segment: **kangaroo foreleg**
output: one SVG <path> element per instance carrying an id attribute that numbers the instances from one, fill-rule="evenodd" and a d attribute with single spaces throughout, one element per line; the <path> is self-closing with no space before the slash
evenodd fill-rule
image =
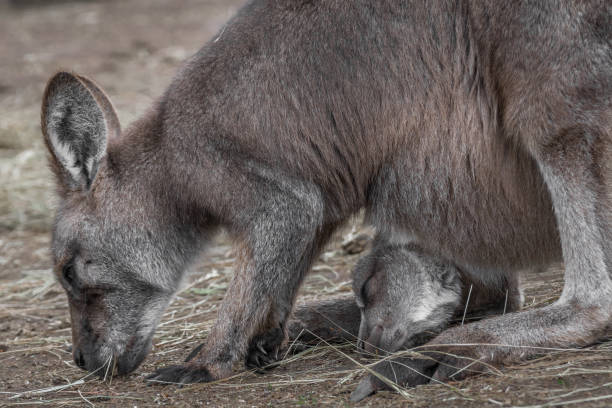
<path id="1" fill-rule="evenodd" d="M 281 357 L 278 351 L 291 344 L 294 350 L 298 350 L 305 345 L 315 345 L 322 342 L 348 342 L 357 340 L 360 323 L 360 311 L 354 300 L 354 296 L 350 295 L 329 299 L 312 301 L 298 305 L 293 312 L 293 317 L 287 322 L 287 333 L 277 329 L 270 330 L 266 333 L 257 336 L 252 340 L 247 353 L 246 364 L 248 368 L 261 368 L 272 365 Z"/>
<path id="2" fill-rule="evenodd" d="M 231 282 L 219 311 L 218 318 L 204 346 L 191 355 L 191 359 L 184 365 L 164 368 L 149 377 L 149 381 L 180 383 L 205 382 L 226 377 L 231 374 L 232 364 L 243 359 L 253 338 L 258 335 L 273 330 L 285 331 L 298 288 L 312 262 L 330 235 L 330 229 L 322 226 L 322 204 L 317 190 L 300 184 L 291 184 L 287 181 L 273 183 L 268 181 L 257 189 L 261 194 L 261 202 L 245 216 L 240 227 L 245 232 L 240 234 L 241 242 L 235 276 Z"/>

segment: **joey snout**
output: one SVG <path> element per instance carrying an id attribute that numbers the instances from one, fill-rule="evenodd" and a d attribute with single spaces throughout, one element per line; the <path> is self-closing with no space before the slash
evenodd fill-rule
<path id="1" fill-rule="evenodd" d="M 364 332 L 360 334 L 358 345 L 359 348 L 367 353 L 376 353 L 379 347 L 380 339 L 384 330 L 382 325 L 377 325 L 368 332 Z"/>
<path id="2" fill-rule="evenodd" d="M 404 329 L 394 326 L 386 327 L 382 324 L 378 324 L 374 326 L 365 340 L 361 339 L 358 344 L 360 348 L 369 354 L 377 354 L 392 353 L 398 351 L 403 345 L 407 337 L 407 333 Z"/>

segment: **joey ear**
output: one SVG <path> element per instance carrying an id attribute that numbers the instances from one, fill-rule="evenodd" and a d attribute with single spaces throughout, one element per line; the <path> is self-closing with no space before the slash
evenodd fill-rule
<path id="1" fill-rule="evenodd" d="M 352 272 L 352 281 L 353 291 L 356 296 L 359 297 L 365 283 L 375 272 L 376 263 L 374 254 L 371 253 L 359 259 Z"/>
<path id="2" fill-rule="evenodd" d="M 100 163 L 106 153 L 108 139 L 118 138 L 120 134 L 120 125 L 115 111 L 109 99 L 99 87 L 91 80 L 68 72 L 59 72 L 49 80 L 43 97 L 41 123 L 44 140 L 51 155 L 51 166 L 58 178 L 60 185 L 67 190 L 88 190 L 95 178 Z"/>
<path id="3" fill-rule="evenodd" d="M 454 267 L 450 267 L 446 266 L 442 271 L 440 276 L 442 284 L 445 288 L 452 289 L 461 290 L 462 282 L 458 270 Z"/>

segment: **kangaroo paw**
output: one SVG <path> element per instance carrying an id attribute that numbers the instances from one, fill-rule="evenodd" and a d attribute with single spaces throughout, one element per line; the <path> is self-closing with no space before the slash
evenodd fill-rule
<path id="1" fill-rule="evenodd" d="M 207 368 L 203 367 L 175 365 L 159 369 L 154 373 L 146 377 L 145 380 L 149 385 L 168 385 L 173 384 L 178 385 L 182 385 L 195 383 L 208 382 L 215 380 Z"/>
<path id="2" fill-rule="evenodd" d="M 280 359 L 280 351 L 284 338 L 282 330 L 278 328 L 275 328 L 263 334 L 254 337 L 251 341 L 245 360 L 245 364 L 248 369 L 255 369 L 259 372 L 275 367 Z"/>
<path id="3" fill-rule="evenodd" d="M 400 386 L 414 386 L 427 383 L 437 366 L 437 361 L 426 358 L 416 358 L 400 357 L 394 359 L 382 361 L 372 368 L 379 375 L 370 374 L 362 380 L 358 386 L 351 395 L 351 401 L 357 402 L 378 391 L 393 389 L 389 383 L 394 383 Z M 383 381 L 380 377 L 384 377 L 388 381 Z"/>

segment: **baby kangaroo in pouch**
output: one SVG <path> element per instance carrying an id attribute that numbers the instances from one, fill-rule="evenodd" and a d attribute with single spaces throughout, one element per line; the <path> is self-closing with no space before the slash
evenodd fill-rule
<path id="1" fill-rule="evenodd" d="M 306 306 L 297 310 L 295 322 L 290 320 L 300 283 L 336 228 L 363 208 L 379 235 L 373 253 L 362 261 L 355 274 L 356 297 L 327 307 L 349 333 L 358 334 L 365 349 L 392 351 L 424 342 L 424 356 L 384 361 L 374 369 L 403 385 L 456 379 L 488 366 L 531 356 L 543 348 L 584 346 L 601 338 L 612 321 L 612 9 L 606 0 L 521 2 L 514 7 L 483 1 L 367 0 L 251 0 L 231 19 L 215 40 L 208 43 L 182 66 L 167 89 L 141 118 L 122 130 L 110 99 L 94 81 L 77 73 L 59 72 L 49 80 L 42 102 L 42 132 L 58 187 L 59 203 L 52 233 L 53 270 L 67 293 L 72 329 L 74 360 L 80 368 L 104 374 L 102 367 L 115 367 L 118 375 L 134 371 L 149 352 L 156 327 L 184 277 L 186 268 L 221 228 L 236 240 L 236 270 L 207 339 L 185 362 L 160 369 L 149 377 L 150 382 L 194 383 L 229 377 L 236 362 L 263 366 L 294 330 L 319 323 Z M 565 264 L 565 283 L 559 300 L 539 309 L 519 311 L 518 271 L 561 261 Z M 507 313 L 447 329 L 449 320 L 466 300 L 470 285 L 494 311 L 505 303 Z M 356 400 L 385 387 L 376 377 L 367 376 L 353 395 Z M 337 337 L 336 331 L 314 326 L 312 332 Z"/>
<path id="2" fill-rule="evenodd" d="M 456 266 L 425 253 L 416 245 L 391 243 L 379 236 L 376 240 L 371 253 L 360 260 L 353 275 L 353 284 L 356 303 L 362 314 L 358 336 L 360 347 L 371 353 L 382 352 L 393 352 L 423 344 L 445 329 L 454 318 L 465 320 L 465 315 L 480 317 L 490 314 L 501 314 L 520 310 L 522 297 L 518 284 L 518 276 L 505 277 L 498 282 L 473 282 L 470 275 L 462 272 Z"/>
<path id="3" fill-rule="evenodd" d="M 479 281 L 478 277 L 459 270 L 456 266 L 425 253 L 416 244 L 392 243 L 386 238 L 378 235 L 371 253 L 360 260 L 353 275 L 353 286 L 357 306 L 360 310 L 361 318 L 357 344 L 368 354 L 382 356 L 404 349 L 409 349 L 425 344 L 446 329 L 454 319 L 464 324 L 465 320 L 519 311 L 523 303 L 518 274 L 500 277 L 499 281 Z M 403 377 L 411 374 L 410 368 L 403 365 L 403 358 L 380 362 L 375 369 L 393 381 L 401 383 Z M 373 376 L 363 381 L 352 396 L 353 400 L 360 400 L 375 390 L 388 388 L 385 383 Z M 337 321 L 348 320 L 341 316 L 336 316 Z"/>

